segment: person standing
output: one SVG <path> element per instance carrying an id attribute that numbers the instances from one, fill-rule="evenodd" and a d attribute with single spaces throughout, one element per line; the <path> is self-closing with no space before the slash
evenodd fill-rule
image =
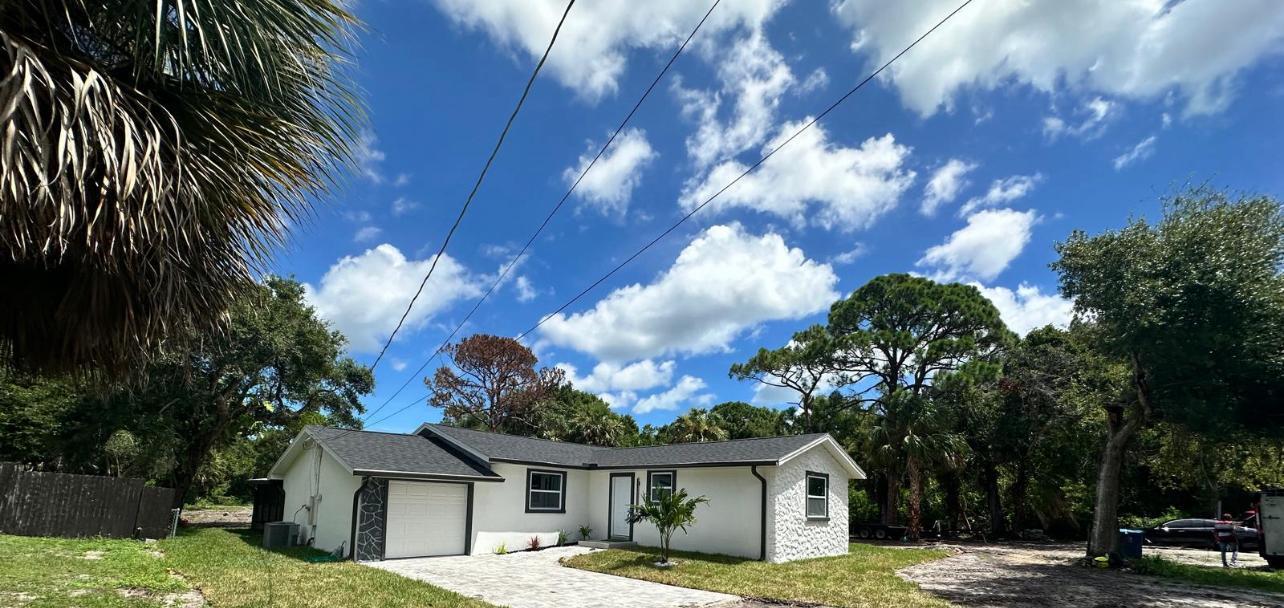
<path id="1" fill-rule="evenodd" d="M 1220 519 L 1215 522 L 1213 530 L 1215 544 L 1221 552 L 1223 567 L 1230 568 L 1237 566 L 1238 554 L 1238 539 L 1235 532 L 1235 524 L 1229 513 L 1223 513 Z M 1231 555 L 1230 560 L 1227 559 L 1228 551 Z"/>

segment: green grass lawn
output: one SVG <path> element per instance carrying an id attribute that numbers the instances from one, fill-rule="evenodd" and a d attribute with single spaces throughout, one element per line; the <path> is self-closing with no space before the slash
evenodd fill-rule
<path id="1" fill-rule="evenodd" d="M 1155 556 L 1148 556 L 1132 563 L 1132 570 L 1137 573 L 1175 579 L 1185 582 L 1204 585 L 1247 588 L 1280 593 L 1284 593 L 1284 572 L 1255 569 L 1231 569 L 1209 566 L 1203 566 L 1180 563 Z"/>
<path id="2" fill-rule="evenodd" d="M 166 594 L 182 592 L 188 588 L 182 580 L 169 574 L 160 554 L 156 552 L 157 545 L 128 540 L 84 540 L 37 538 L 0 535 L 0 606 L 28 608 L 58 608 L 70 606 L 100 608 L 162 606 L 160 599 Z M 120 590 L 134 590 L 133 595 L 124 595 Z"/>
<path id="3" fill-rule="evenodd" d="M 127 540 L 78 540 L 0 536 L 0 606 L 22 608 L 136 608 L 164 606 L 165 594 L 181 592 L 189 588 L 199 589 L 213 608 L 241 608 L 258 607 L 289 608 L 440 607 L 485 608 L 491 605 L 435 587 L 351 562 L 311 563 L 305 559 L 325 554 L 308 549 L 268 552 L 258 547 L 258 536 L 241 531 L 210 528 L 183 531 L 178 537 L 151 544 Z"/>
<path id="4" fill-rule="evenodd" d="M 772 564 L 720 555 L 673 552 L 674 567 L 663 570 L 652 565 L 657 559 L 657 552 L 651 549 L 599 551 L 566 559 L 563 564 L 582 569 L 685 587 L 715 591 L 776 601 L 814 603 L 838 607 L 860 608 L 880 606 L 915 607 L 944 607 L 950 604 L 920 591 L 917 586 L 896 576 L 894 571 L 908 566 L 946 556 L 947 552 L 930 549 L 900 549 L 853 543 L 845 556 L 804 560 L 782 564 Z"/>

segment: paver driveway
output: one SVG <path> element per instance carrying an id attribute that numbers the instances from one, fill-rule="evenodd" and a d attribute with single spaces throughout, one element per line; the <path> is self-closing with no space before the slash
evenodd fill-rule
<path id="1" fill-rule="evenodd" d="M 739 598 L 725 594 L 689 589 L 564 567 L 558 563 L 559 558 L 588 553 L 591 549 L 576 547 L 557 547 L 534 552 L 521 552 L 504 555 L 479 555 L 400 559 L 366 564 L 499 605 L 515 608 L 668 608 L 734 604 Z"/>

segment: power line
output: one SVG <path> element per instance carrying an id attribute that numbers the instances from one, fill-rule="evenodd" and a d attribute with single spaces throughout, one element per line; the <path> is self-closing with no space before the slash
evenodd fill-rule
<path id="1" fill-rule="evenodd" d="M 441 353 L 460 330 L 501 283 L 522 258 L 574 192 L 585 177 L 628 124 L 639 109 L 707 20 L 722 0 L 715 0 L 708 10 L 669 59 L 628 113 L 571 185 L 514 257 L 506 264 L 484 294 L 477 300 L 472 308 L 422 365 L 410 375 L 406 381 L 379 406 L 364 417 L 371 417 L 386 406 L 402 392 Z"/>
<path id="2" fill-rule="evenodd" d="M 370 368 L 372 372 L 376 368 L 410 313 L 445 251 L 453 235 L 461 223 L 473 199 L 480 188 L 508 133 L 530 92 L 555 43 L 575 0 L 569 1 L 544 52 L 529 78 L 517 103 L 499 136 L 488 158 L 458 214 L 432 261 L 429 269 L 400 319 L 390 334 Z"/>
<path id="3" fill-rule="evenodd" d="M 799 136 L 826 116 L 886 69 L 970 4 L 974 0 L 965 0 L 956 8 L 886 62 L 867 76 L 780 144 L 768 152 L 736 177 L 633 254 L 551 313 L 542 316 L 538 322 L 517 336 L 519 340 L 534 331 L 554 315 L 561 312 L 584 296 L 673 231 L 731 187 L 756 169 Z M 417 404 L 422 397 L 408 403 L 400 409 L 372 423 L 371 426 L 381 423 Z"/>
<path id="4" fill-rule="evenodd" d="M 641 248 L 554 311 L 542 317 L 532 326 L 518 335 L 516 339 L 520 340 L 545 323 L 549 318 L 563 311 L 653 246 L 676 229 L 722 194 L 760 166 L 804 132 L 808 130 L 919 43 L 974 0 L 966 0 L 945 17 L 827 107 L 777 146 L 773 148 L 716 192 L 710 196 Z"/>

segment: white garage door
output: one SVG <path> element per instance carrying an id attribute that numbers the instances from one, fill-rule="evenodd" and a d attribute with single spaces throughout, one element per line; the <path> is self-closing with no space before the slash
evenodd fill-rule
<path id="1" fill-rule="evenodd" d="M 392 558 L 462 554 L 465 550 L 465 534 L 467 514 L 467 486 L 463 484 L 391 481 L 389 488 L 389 497 L 385 557 Z"/>

